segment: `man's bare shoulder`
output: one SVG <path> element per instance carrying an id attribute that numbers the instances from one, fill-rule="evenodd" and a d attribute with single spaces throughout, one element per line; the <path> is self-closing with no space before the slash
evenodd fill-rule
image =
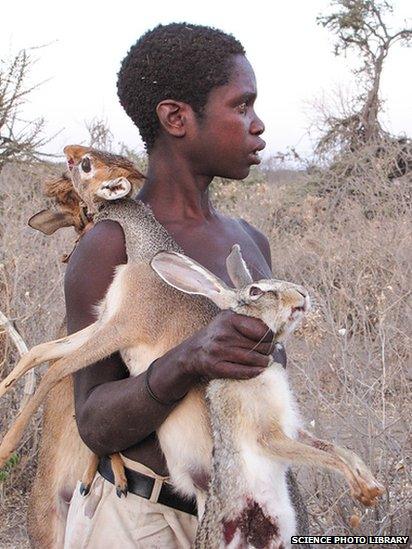
<path id="1" fill-rule="evenodd" d="M 103 264 L 114 265 L 122 264 L 127 262 L 124 233 L 122 227 L 115 221 L 105 220 L 98 223 L 87 232 L 79 241 L 69 261 L 68 268 L 74 268 L 79 264 L 86 262 L 91 267 L 94 263 L 97 267 Z"/>
<path id="2" fill-rule="evenodd" d="M 98 223 L 83 236 L 78 243 L 68 263 L 65 276 L 65 287 L 66 307 L 69 320 L 73 319 L 73 324 L 79 329 L 80 316 L 82 316 L 81 323 L 86 325 L 92 320 L 93 308 L 104 296 L 113 279 L 115 269 L 118 265 L 126 263 L 127 259 L 124 234 L 120 225 L 114 221 L 106 220 Z"/>
<path id="3" fill-rule="evenodd" d="M 265 258 L 269 266 L 271 266 L 271 254 L 269 241 L 267 237 L 263 233 L 257 229 L 252 225 L 245 220 L 241 218 L 237 219 L 255 242 L 259 248 L 262 254 Z"/>

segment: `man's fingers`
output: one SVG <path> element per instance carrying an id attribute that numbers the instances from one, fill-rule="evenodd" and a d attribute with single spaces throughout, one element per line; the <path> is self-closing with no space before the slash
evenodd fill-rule
<path id="1" fill-rule="evenodd" d="M 256 377 L 261 373 L 265 371 L 266 368 L 263 368 L 247 366 L 230 362 L 223 362 L 219 364 L 219 374 L 215 377 L 221 378 L 243 380 L 250 379 Z"/>
<path id="2" fill-rule="evenodd" d="M 272 355 L 275 349 L 275 345 L 274 341 L 269 343 L 257 343 L 250 349 L 264 355 Z M 250 343 L 249 346 L 250 348 Z"/>
<path id="3" fill-rule="evenodd" d="M 275 343 L 271 341 L 272 342 L 261 342 L 248 339 L 238 334 L 238 338 L 234 339 L 233 346 L 240 349 L 244 349 L 250 352 L 254 351 L 263 355 L 268 355 L 273 353 L 275 348 Z"/>
<path id="4" fill-rule="evenodd" d="M 262 368 L 266 368 L 268 365 L 271 357 L 267 354 L 262 354 L 259 352 L 241 348 L 236 348 L 228 352 L 230 353 L 226 355 L 227 361 L 247 366 Z"/>
<path id="5" fill-rule="evenodd" d="M 231 317 L 232 326 L 242 335 L 257 342 L 270 343 L 273 339 L 273 333 L 265 324 L 262 320 L 256 318 L 234 313 Z"/>

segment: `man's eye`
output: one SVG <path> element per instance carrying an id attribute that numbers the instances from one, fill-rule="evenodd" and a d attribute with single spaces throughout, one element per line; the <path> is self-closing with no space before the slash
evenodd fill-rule
<path id="1" fill-rule="evenodd" d="M 242 114 L 246 114 L 247 108 L 247 103 L 245 102 L 241 104 L 238 107 L 240 113 Z"/>

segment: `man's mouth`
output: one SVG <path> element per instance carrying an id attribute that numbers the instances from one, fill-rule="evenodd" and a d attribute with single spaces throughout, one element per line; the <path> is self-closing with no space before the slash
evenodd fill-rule
<path id="1" fill-rule="evenodd" d="M 265 148 L 266 144 L 261 138 L 260 141 L 258 145 L 253 149 L 249 155 L 250 161 L 251 159 L 251 164 L 259 164 L 261 163 L 261 159 L 259 153 Z"/>
<path id="2" fill-rule="evenodd" d="M 257 150 L 256 150 L 249 154 L 249 160 L 250 164 L 255 164 L 257 165 L 261 163 L 261 159 L 259 155 L 259 151 Z"/>

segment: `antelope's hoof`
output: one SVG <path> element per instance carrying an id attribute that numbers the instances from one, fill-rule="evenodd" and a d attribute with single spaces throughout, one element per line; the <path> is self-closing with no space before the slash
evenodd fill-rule
<path id="1" fill-rule="evenodd" d="M 125 484 L 120 484 L 116 485 L 116 493 L 119 498 L 123 497 L 121 496 L 127 497 L 128 491 L 127 483 Z"/>
<path id="2" fill-rule="evenodd" d="M 82 482 L 79 489 L 80 493 L 83 497 L 87 496 L 89 494 L 91 485 L 87 483 L 84 483 Z"/>

